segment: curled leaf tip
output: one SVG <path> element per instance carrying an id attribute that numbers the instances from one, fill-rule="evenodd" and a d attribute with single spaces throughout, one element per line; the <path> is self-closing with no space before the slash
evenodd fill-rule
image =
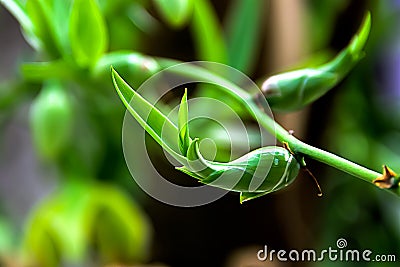
<path id="1" fill-rule="evenodd" d="M 399 186 L 398 182 L 397 184 L 396 182 L 396 178 L 398 178 L 398 175 L 386 165 L 383 165 L 383 174 L 374 180 L 373 181 L 374 184 L 380 188 L 384 189 L 388 189 L 393 188 Z"/>

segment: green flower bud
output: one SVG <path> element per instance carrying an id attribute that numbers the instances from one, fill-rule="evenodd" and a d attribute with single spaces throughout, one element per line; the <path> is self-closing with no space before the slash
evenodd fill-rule
<path id="1" fill-rule="evenodd" d="M 302 69 L 276 75 L 269 78 L 262 84 L 262 91 L 272 109 L 280 111 L 290 111 L 300 109 L 318 99 L 341 81 L 345 77 L 364 55 L 363 50 L 369 34 L 371 25 L 371 18 L 368 12 L 358 33 L 353 38 L 349 45 L 343 50 L 331 61 L 318 67 Z"/>
<path id="2" fill-rule="evenodd" d="M 34 144 L 39 154 L 46 159 L 55 159 L 66 145 L 69 138 L 72 126 L 72 119 L 73 109 L 70 97 L 64 89 L 61 84 L 55 81 L 51 81 L 46 83 L 37 97 L 32 104 L 30 112 L 30 121 Z"/>
<path id="3" fill-rule="evenodd" d="M 187 153 L 188 163 L 186 166 L 177 168 L 179 170 L 197 179 L 202 183 L 227 190 L 241 192 L 240 202 L 248 200 L 282 189 L 292 183 L 297 176 L 300 168 L 300 165 L 293 155 L 285 148 L 274 146 L 259 148 L 233 161 L 226 163 L 215 162 L 209 161 L 203 158 L 199 151 L 198 139 L 195 139 L 190 145 Z"/>

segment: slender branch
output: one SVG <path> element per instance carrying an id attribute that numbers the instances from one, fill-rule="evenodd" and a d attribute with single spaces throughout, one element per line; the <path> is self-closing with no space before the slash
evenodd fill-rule
<path id="1" fill-rule="evenodd" d="M 257 105 L 250 94 L 236 85 L 225 79 L 202 68 L 201 68 L 195 66 L 193 67 L 172 68 L 171 70 L 176 73 L 182 75 L 195 78 L 204 78 L 205 76 L 211 81 L 221 85 L 219 88 L 234 98 L 239 102 L 242 103 L 247 110 L 262 126 L 264 128 L 272 134 L 281 142 L 286 142 L 294 153 L 301 154 L 354 176 L 371 183 L 382 174 L 364 167 L 346 159 L 334 154 L 312 146 L 301 141 L 292 135 L 280 125 L 262 111 Z M 400 196 L 400 187 L 386 190 Z M 168 61 L 164 61 L 165 67 L 170 66 L 179 62 L 166 60 Z"/>
<path id="2" fill-rule="evenodd" d="M 284 142 L 288 143 L 290 148 L 293 152 L 303 154 L 309 157 L 341 170 L 366 181 L 371 182 L 382 174 L 366 168 L 348 160 L 338 156 L 334 154 L 312 146 L 305 143 L 299 140 L 292 135 L 281 126 L 269 117 L 264 115 L 264 116 L 259 115 L 258 118 L 260 123 L 265 129 L 270 130 L 272 129 L 271 124 L 275 125 L 274 126 L 275 134 L 277 138 L 280 142 Z M 249 103 L 248 106 L 253 106 L 253 103 Z M 252 108 L 254 111 L 255 107 Z"/>
<path id="3" fill-rule="evenodd" d="M 294 137 L 280 125 L 268 116 L 257 113 L 263 112 L 256 106 L 256 103 L 248 101 L 246 107 L 255 112 L 255 117 L 264 128 L 276 136 L 277 139 L 281 142 L 286 142 L 293 152 L 302 154 L 342 171 L 368 182 L 373 183 L 374 180 L 382 175 L 382 174 L 362 166 L 351 161 L 334 154 L 307 144 Z M 400 197 L 400 187 L 395 188 L 388 189 L 384 189 Z"/>

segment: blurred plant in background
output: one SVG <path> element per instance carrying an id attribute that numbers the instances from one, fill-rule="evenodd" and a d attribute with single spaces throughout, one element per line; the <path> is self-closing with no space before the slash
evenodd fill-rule
<path id="1" fill-rule="evenodd" d="M 298 181 L 298 188 L 303 187 L 300 195 L 293 190 L 241 207 L 234 204 L 236 197 L 192 211 L 168 208 L 154 203 L 138 189 L 129 177 L 121 150 L 121 132 L 124 110 L 112 87 L 109 71 L 111 64 L 136 88 L 151 75 L 174 62 L 164 58 L 187 61 L 206 60 L 228 64 L 261 81 L 279 69 L 268 62 L 271 55 L 281 56 L 278 48 L 271 45 L 275 27 L 273 15 L 278 1 L 246 0 L 219 1 L 197 0 L 73 0 L 1 0 L 2 5 L 17 19 L 24 37 L 33 49 L 20 58 L 18 67 L 12 75 L 0 83 L 0 126 L 6 130 L 19 115 L 29 119 L 30 135 L 40 164 L 26 171 L 19 187 L 37 183 L 45 187 L 36 198 L 27 201 L 36 205 L 23 217 L 27 220 L 23 225 L 7 214 L 18 206 L 10 201 L 19 199 L 2 197 L 0 205 L 0 257 L 7 263 L 13 258 L 29 266 L 96 266 L 114 263 L 132 264 L 160 260 L 172 266 L 193 266 L 216 265 L 239 266 L 227 260 L 233 251 L 249 245 L 284 247 L 301 246 L 326 248 L 340 237 L 346 237 L 354 247 L 373 249 L 381 253 L 400 253 L 400 202 L 392 196 L 338 172 L 311 163 L 312 170 L 324 182 L 325 198 L 319 200 L 303 197 L 312 191 Z M 367 50 L 367 56 L 340 86 L 315 103 L 309 112 L 309 122 L 293 130 L 306 132 L 304 139 L 312 144 L 319 145 L 361 164 L 379 170 L 382 164 L 388 164 L 399 173 L 398 111 L 399 69 L 399 41 L 392 25 L 398 25 L 399 7 L 397 1 L 327 1 L 302 0 L 304 20 L 309 33 L 303 40 L 309 51 L 319 51 L 330 43 L 334 50 L 340 50 L 347 44 L 367 9 L 372 11 L 373 28 Z M 223 136 L 218 127 L 209 122 L 202 122 L 196 127 L 201 137 L 217 140 L 217 159 L 226 160 L 228 136 Z M 302 61 L 298 60 L 280 68 L 314 65 L 332 56 L 333 52 L 325 51 Z M 192 93 L 231 102 L 208 86 L 201 85 Z M 16 174 L 1 171 L 2 192 L 6 192 Z M 5 147 L 0 158 L 3 162 L 17 161 L 6 152 L 14 149 Z M 179 101 L 179 96 L 171 95 L 163 104 L 172 106 Z M 169 171 L 164 160 L 154 155 L 162 170 Z M 193 107 L 190 112 L 202 114 L 207 107 Z M 158 150 L 150 141 L 149 150 L 156 155 Z M 294 8 L 289 1 L 279 1 L 286 3 L 287 12 Z M 305 44 L 292 42 L 293 50 Z M 43 178 L 34 178 L 38 167 Z M 2 139 L 10 141 L 9 137 L 1 130 Z M 232 118 L 225 114 L 221 114 L 228 123 Z M 198 254 L 205 250 L 209 251 L 207 257 Z M 254 136 L 252 146 L 257 147 L 258 141 Z M 240 107 L 232 103 L 236 111 L 241 114 Z M 181 231 L 189 232 L 188 237 L 181 236 Z M 251 135 L 258 133 L 249 125 Z M 50 195 L 49 190 L 55 183 L 56 187 Z"/>

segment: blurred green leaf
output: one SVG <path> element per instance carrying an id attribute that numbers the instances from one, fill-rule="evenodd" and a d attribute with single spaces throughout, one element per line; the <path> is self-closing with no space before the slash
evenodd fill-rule
<path id="1" fill-rule="evenodd" d="M 118 189 L 108 185 L 77 182 L 70 182 L 63 185 L 60 190 L 44 200 L 38 206 L 31 214 L 24 241 L 24 249 L 27 256 L 40 266 L 59 266 L 63 263 L 83 265 L 90 259 L 89 250 L 97 247 L 96 255 L 102 263 L 120 262 L 131 263 L 144 260 L 147 256 L 150 228 L 146 217 L 134 203 Z"/>
<path id="2" fill-rule="evenodd" d="M 17 19 L 22 28 L 24 32 L 25 37 L 28 42 L 33 48 L 38 49 L 40 48 L 41 42 L 38 38 L 34 33 L 34 28 L 33 23 L 26 10 L 24 5 L 22 1 L 12 0 L 1 0 L 0 3 L 7 8 L 10 13 Z"/>
<path id="3" fill-rule="evenodd" d="M 12 81 L 6 81 L 0 82 L 0 113 L 4 115 L 9 112 L 13 109 L 13 107 L 17 106 L 22 102 L 26 100 L 26 96 L 28 96 L 28 92 L 32 91 L 32 87 L 29 87 L 20 80 L 16 80 Z"/>
<path id="4" fill-rule="evenodd" d="M 109 74 L 110 66 L 116 68 L 122 73 L 131 81 L 134 86 L 139 86 L 147 79 L 152 75 L 159 71 L 160 67 L 157 61 L 153 58 L 137 52 L 123 51 L 117 51 L 104 54 L 97 62 L 93 69 L 93 73 L 95 77 L 102 77 L 107 74 Z"/>
<path id="5" fill-rule="evenodd" d="M 74 56 L 74 58 L 78 65 L 82 67 L 89 67 L 95 64 L 97 61 L 107 49 L 108 37 L 107 35 L 105 22 L 98 5 L 95 0 L 75 0 L 73 4 L 70 19 L 70 32 L 69 32 L 72 51 Z"/>
<path id="6" fill-rule="evenodd" d="M 33 24 L 33 32 L 37 37 L 40 41 L 39 47 L 42 51 L 49 55 L 53 58 L 58 58 L 61 54 L 60 44 L 57 38 L 56 29 L 55 23 L 53 19 L 54 13 L 53 14 L 52 0 L 27 0 L 26 5 L 26 9 L 27 13 Z"/>
<path id="7" fill-rule="evenodd" d="M 260 31 L 262 27 L 262 19 L 266 12 L 266 2 L 258 0 L 234 0 L 229 11 L 226 23 L 227 37 L 228 61 L 229 65 L 246 73 L 250 73 L 257 60 L 257 53 L 259 53 L 260 40 L 263 35 Z"/>
<path id="8" fill-rule="evenodd" d="M 184 26 L 187 22 L 191 16 L 193 7 L 193 2 L 195 2 L 198 0 L 152 0 L 161 15 L 166 22 L 172 27 L 177 28 Z"/>
<path id="9" fill-rule="evenodd" d="M 145 33 L 150 34 L 155 33 L 157 29 L 161 28 L 160 27 L 160 24 L 158 20 L 152 16 L 148 10 L 143 6 L 138 3 L 132 3 L 129 7 L 128 12 L 127 14 L 129 18 L 137 28 L 138 28 Z"/>
<path id="10" fill-rule="evenodd" d="M 46 159 L 56 159 L 67 144 L 72 129 L 73 111 L 71 100 L 68 94 L 60 83 L 53 80 L 45 83 L 40 93 L 34 101 L 31 107 L 30 114 L 30 120 L 33 139 L 36 148 L 41 156 Z"/>
<path id="11" fill-rule="evenodd" d="M 121 261 L 121 259 L 140 261 L 144 261 L 148 256 L 150 232 L 150 223 L 138 206 L 129 199 L 121 192 L 112 187 L 103 185 L 97 188 L 95 196 L 98 201 L 98 206 L 97 215 L 105 220 L 97 220 L 92 223 L 97 225 L 98 237 L 97 243 L 103 252 L 104 261 Z M 109 229 L 114 229 L 113 234 Z M 104 212 L 102 215 L 100 212 Z"/>
<path id="12" fill-rule="evenodd" d="M 5 218 L 1 217 L 0 218 L 0 260 L 2 256 L 10 252 L 13 246 L 14 238 L 12 229 L 11 225 Z"/>
<path id="13" fill-rule="evenodd" d="M 99 0 L 99 5 L 104 18 L 105 18 L 107 24 L 108 42 L 108 50 L 113 51 L 129 49 L 129 50 L 142 51 L 147 48 L 143 38 L 146 37 L 143 33 L 150 34 L 158 27 L 159 22 L 154 18 L 152 13 L 148 12 L 151 2 L 147 0 L 112 0 L 114 1 L 106 0 Z"/>
<path id="14" fill-rule="evenodd" d="M 143 30 L 139 28 L 135 23 L 133 23 L 130 17 L 130 8 L 125 12 L 127 12 L 127 16 L 117 15 L 112 16 L 112 20 L 107 21 L 109 40 L 109 50 L 112 51 L 125 50 L 130 49 L 128 50 L 142 51 L 147 48 L 147 44 L 144 41 L 144 37 Z M 129 32 L 129 34 L 125 33 Z"/>
<path id="15" fill-rule="evenodd" d="M 221 63 L 227 63 L 227 50 L 220 23 L 219 24 L 218 18 L 209 0 L 195 0 L 194 3 L 192 24 L 191 22 L 192 34 L 195 41 L 195 45 L 198 51 L 199 60 L 213 61 Z"/>
<path id="16" fill-rule="evenodd" d="M 22 2 L 17 0 L 1 0 L 0 2 L 3 6 L 7 8 L 7 9 L 18 21 L 21 26 L 26 30 L 31 31 L 33 27 L 32 22 L 29 17 L 26 11 Z"/>
<path id="17" fill-rule="evenodd" d="M 21 71 L 25 79 L 29 81 L 41 81 L 49 79 L 58 79 L 63 80 L 67 79 L 74 80 L 74 71 L 72 66 L 67 62 L 63 60 L 56 60 L 58 61 L 43 62 L 25 63 L 21 65 Z"/>
<path id="18" fill-rule="evenodd" d="M 312 35 L 308 40 L 312 43 L 312 47 L 318 49 L 327 45 L 334 29 L 338 15 L 342 12 L 348 7 L 351 2 L 346 0 L 327 1 L 313 0 L 309 0 L 307 4 L 308 4 L 310 15 L 307 20 L 308 24 L 308 30 L 309 28 Z"/>
<path id="19" fill-rule="evenodd" d="M 126 10 L 129 6 L 133 4 L 137 4 L 146 7 L 146 8 L 150 6 L 150 1 L 148 0 L 133 0 L 135 1 L 129 0 L 99 0 L 97 1 L 102 12 L 106 17 L 112 17 L 118 15 L 118 13 L 122 10 Z"/>
<path id="20" fill-rule="evenodd" d="M 69 38 L 69 26 L 68 22 L 71 14 L 71 9 L 73 1 L 69 0 L 52 0 L 53 4 L 53 8 L 51 20 L 54 25 L 55 32 L 58 43 L 64 58 L 68 58 L 71 54 L 71 50 Z"/>
<path id="21" fill-rule="evenodd" d="M 135 69 L 139 69 L 143 72 L 147 72 L 154 73 L 158 71 L 159 67 L 156 61 L 152 58 L 143 54 L 137 52 L 123 51 L 118 51 L 116 52 L 111 52 L 103 55 L 97 63 L 93 71 L 93 72 L 98 73 L 103 73 L 105 71 L 109 72 L 110 66 L 116 67 L 120 67 L 129 66 L 131 70 Z"/>

